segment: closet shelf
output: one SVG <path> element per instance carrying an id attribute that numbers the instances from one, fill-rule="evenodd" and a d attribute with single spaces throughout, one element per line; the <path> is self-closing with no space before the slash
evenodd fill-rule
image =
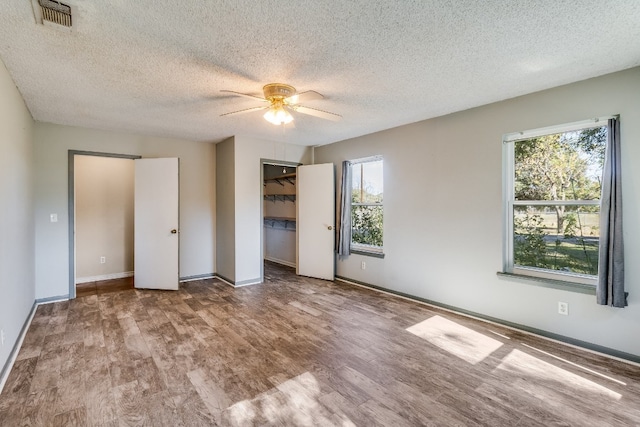
<path id="1" fill-rule="evenodd" d="M 264 196 L 264 200 L 269 200 L 273 202 L 279 200 L 283 202 L 288 201 L 295 202 L 296 198 L 296 194 L 265 194 Z"/>
<path id="2" fill-rule="evenodd" d="M 281 221 L 296 222 L 296 218 L 294 217 L 283 217 L 269 216 L 265 216 L 264 219 L 266 220 L 277 221 Z"/>
<path id="3" fill-rule="evenodd" d="M 291 226 L 292 224 L 292 228 L 295 228 L 296 220 L 296 218 L 288 217 L 283 217 L 265 216 L 264 218 L 264 222 L 266 223 L 270 223 L 271 227 L 274 227 L 275 223 L 280 223 L 284 224 L 284 228 L 288 228 L 290 224 Z"/>
<path id="4" fill-rule="evenodd" d="M 296 173 L 287 173 L 289 174 L 285 174 L 270 178 L 266 179 L 264 179 L 265 186 L 267 182 L 276 182 L 283 186 L 285 181 L 292 185 L 295 185 L 294 181 L 296 180 Z"/>

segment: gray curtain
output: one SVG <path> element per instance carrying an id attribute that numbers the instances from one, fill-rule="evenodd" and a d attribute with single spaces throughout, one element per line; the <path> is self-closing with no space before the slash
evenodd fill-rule
<path id="1" fill-rule="evenodd" d="M 622 199 L 620 161 L 620 127 L 618 119 L 609 119 L 608 124 L 608 135 L 602 185 L 600 224 L 599 260 L 598 269 L 599 275 L 596 291 L 598 304 L 616 307 L 626 307 L 628 294 L 624 289 L 624 272 L 622 218 Z"/>
<path id="2" fill-rule="evenodd" d="M 351 229 L 351 216 L 352 176 L 351 163 L 345 160 L 342 164 L 342 178 L 341 191 L 340 216 L 338 246 L 338 256 L 346 256 L 350 255 Z"/>

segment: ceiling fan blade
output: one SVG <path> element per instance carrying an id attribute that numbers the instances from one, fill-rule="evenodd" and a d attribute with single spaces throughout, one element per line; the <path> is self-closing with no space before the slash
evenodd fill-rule
<path id="1" fill-rule="evenodd" d="M 266 99 L 261 97 L 249 94 L 242 93 L 234 91 L 228 90 L 221 90 L 221 92 L 228 93 L 238 96 L 247 97 L 253 99 L 259 100 L 263 102 L 268 102 Z"/>
<path id="2" fill-rule="evenodd" d="M 293 107 L 294 111 L 324 119 L 335 121 L 340 121 L 342 118 L 342 116 L 337 114 L 317 109 L 298 105 Z"/>
<path id="3" fill-rule="evenodd" d="M 221 117 L 224 116 L 232 115 L 237 114 L 241 114 L 262 110 L 263 110 L 269 107 L 267 106 L 261 106 L 259 107 L 253 107 L 240 110 L 226 113 L 220 115 Z"/>
<path id="4" fill-rule="evenodd" d="M 324 95 L 312 90 L 308 90 L 310 91 L 305 91 L 294 95 L 285 99 L 286 104 L 294 105 L 303 102 L 324 99 Z"/>

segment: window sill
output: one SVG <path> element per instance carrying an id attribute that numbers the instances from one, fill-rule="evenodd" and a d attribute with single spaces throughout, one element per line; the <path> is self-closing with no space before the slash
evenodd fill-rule
<path id="1" fill-rule="evenodd" d="M 376 251 L 370 251 L 363 249 L 359 249 L 351 248 L 350 251 L 351 254 L 354 254 L 368 256 L 378 258 L 382 258 L 382 260 L 385 256 L 386 255 L 382 252 Z"/>
<path id="2" fill-rule="evenodd" d="M 596 295 L 596 288 L 592 285 L 572 282 L 554 279 L 531 276 L 527 275 L 503 272 L 497 272 L 497 275 L 502 278 L 509 279 L 514 279 L 526 282 L 532 285 L 544 287 L 591 295 Z"/>

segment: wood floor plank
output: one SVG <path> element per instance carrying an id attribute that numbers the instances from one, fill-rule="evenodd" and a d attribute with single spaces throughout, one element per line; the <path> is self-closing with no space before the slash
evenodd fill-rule
<path id="1" fill-rule="evenodd" d="M 136 360 L 141 359 L 145 359 L 151 357 L 149 349 L 145 340 L 140 333 L 133 335 L 128 335 L 124 337 L 124 346 L 129 357 Z"/>
<path id="2" fill-rule="evenodd" d="M 159 371 L 152 357 L 144 359 L 135 360 L 135 373 L 139 388 L 139 392 L 146 396 L 155 394 L 165 390 L 166 388 Z"/>
<path id="3" fill-rule="evenodd" d="M 67 310 L 60 310 L 56 315 L 52 316 L 48 326 L 50 329 L 50 334 L 58 334 L 66 332 L 67 322 Z"/>
<path id="4" fill-rule="evenodd" d="M 26 400 L 23 410 L 23 414 L 22 419 L 19 424 L 26 426 L 48 426 L 58 410 L 57 403 L 59 394 L 58 389 L 55 387 L 30 393 Z M 7 422 L 7 425 L 11 425 L 11 421 L 3 417 L 0 417 L 0 424 Z"/>
<path id="5" fill-rule="evenodd" d="M 424 414 L 417 410 L 414 406 L 410 405 L 407 398 L 401 400 L 389 399 L 388 386 L 384 386 L 364 375 L 358 371 L 348 366 L 344 366 L 340 371 L 340 375 L 360 389 L 366 392 L 371 398 L 369 402 L 373 401 L 391 410 L 411 425 L 419 425 L 423 423 Z M 398 388 L 395 390 L 407 391 Z"/>
<path id="6" fill-rule="evenodd" d="M 30 327 L 26 335 L 16 360 L 22 360 L 40 356 L 47 331 L 46 324 L 34 324 L 32 322 L 33 328 Z"/>
<path id="7" fill-rule="evenodd" d="M 335 391 L 330 393 L 322 395 L 318 399 L 325 407 L 333 413 L 336 418 L 340 420 L 340 425 L 350 426 L 359 424 L 363 418 L 363 415 L 359 408 L 338 392 Z"/>
<path id="8" fill-rule="evenodd" d="M 186 426 L 214 426 L 217 424 L 214 415 L 210 413 L 195 389 L 191 389 L 187 394 L 174 397 L 174 401 L 179 415 Z"/>
<path id="9" fill-rule="evenodd" d="M 187 374 L 196 391 L 212 416 L 220 423 L 222 412 L 233 403 L 226 394 L 215 382 L 208 379 L 206 373 L 201 369 L 196 369 L 198 370 L 191 371 Z"/>
<path id="10" fill-rule="evenodd" d="M 236 289 L 213 279 L 183 283 L 177 292 L 125 289 L 39 306 L 0 398 L 0 425 L 85 425 L 94 426 L 291 425 L 394 426 L 410 425 L 561 426 L 583 425 L 614 426 L 640 425 L 640 367 L 439 309 L 346 284 L 296 276 L 291 269 L 266 263 L 264 284 Z"/>
<path id="11" fill-rule="evenodd" d="M 62 353 L 57 354 L 49 352 L 44 356 L 38 357 L 38 360 L 35 371 L 31 380 L 31 386 L 30 391 L 35 392 L 54 387 L 56 386 L 59 378 L 59 373 L 63 355 Z M 60 347 L 60 351 L 63 351 L 64 347 Z"/>
<path id="12" fill-rule="evenodd" d="M 109 371 L 107 365 L 101 365 L 100 369 L 94 368 L 92 375 L 89 375 L 85 383 L 86 393 L 84 401 L 89 425 L 99 426 L 117 423 L 118 417 L 115 399 L 110 379 Z"/>
<path id="13" fill-rule="evenodd" d="M 82 375 L 76 372 L 63 375 L 61 375 L 57 382 L 57 392 L 56 408 L 57 412 L 65 412 L 85 406 L 86 389 L 84 380 Z"/>
<path id="14" fill-rule="evenodd" d="M 359 406 L 359 408 L 367 425 L 372 426 L 385 426 L 405 427 L 415 426 L 413 424 L 382 404 L 374 400 L 369 400 Z"/>
<path id="15" fill-rule="evenodd" d="M 299 309 L 313 316 L 319 316 L 323 313 L 322 312 L 302 303 L 298 301 L 292 301 L 288 304 Z"/>
<path id="16" fill-rule="evenodd" d="M 173 398 L 166 390 L 152 397 L 150 395 L 146 400 L 149 425 L 155 427 L 179 427 L 184 426 L 189 427 L 180 416 L 175 402 Z"/>
<path id="17" fill-rule="evenodd" d="M 16 404 L 21 405 L 29 392 L 38 361 L 38 357 L 33 357 L 28 359 L 18 360 L 14 363 L 13 367 L 7 379 L 2 392 L 0 402 L 0 408 L 7 407 Z"/>
<path id="18" fill-rule="evenodd" d="M 70 411 L 55 415 L 51 424 L 52 427 L 78 427 L 85 426 L 88 424 L 86 412 L 85 408 L 79 408 Z"/>
<path id="19" fill-rule="evenodd" d="M 129 426 L 145 426 L 150 425 L 147 401 L 143 395 L 139 391 L 138 381 L 136 380 L 116 386 L 113 390 L 118 416 L 122 424 Z"/>

